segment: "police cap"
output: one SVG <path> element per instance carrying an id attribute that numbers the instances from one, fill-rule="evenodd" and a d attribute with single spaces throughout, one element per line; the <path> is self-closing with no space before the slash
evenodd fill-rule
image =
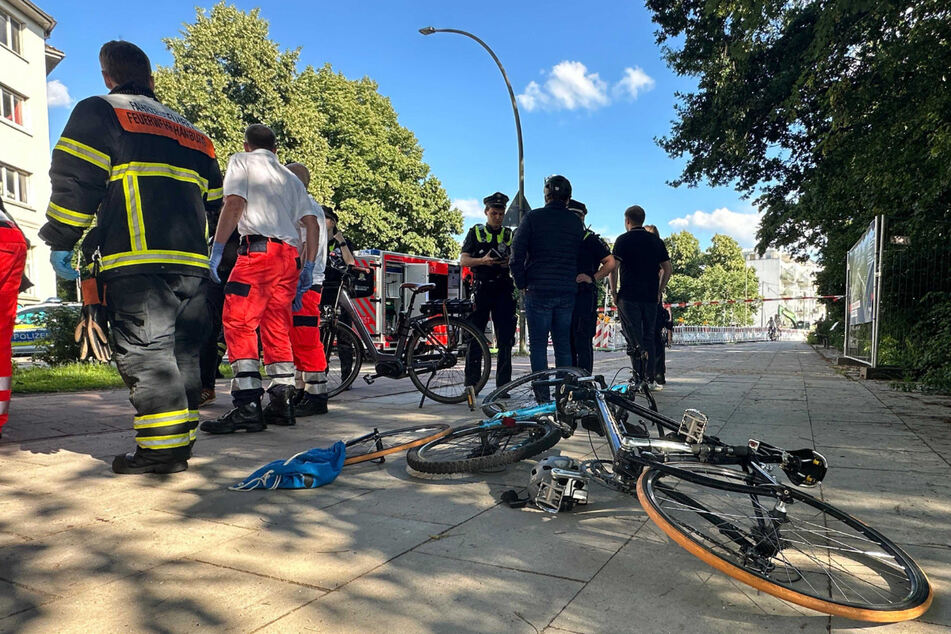
<path id="1" fill-rule="evenodd" d="M 325 205 L 320 205 L 325 217 L 332 219 L 336 223 L 340 222 L 339 221 L 338 217 L 335 211 L 332 207 Z"/>
<path id="2" fill-rule="evenodd" d="M 583 217 L 587 214 L 587 209 L 585 204 L 579 201 L 573 200 L 575 199 L 570 199 L 568 203 L 568 209 Z"/>
<path id="3" fill-rule="evenodd" d="M 571 185 L 567 178 L 561 175 L 553 175 L 545 178 L 544 193 L 557 200 L 561 200 L 565 201 L 569 200 L 572 192 Z"/>
<path id="4" fill-rule="evenodd" d="M 496 192 L 482 199 L 484 204 L 488 208 L 502 208 L 504 209 L 510 198 L 502 192 Z"/>

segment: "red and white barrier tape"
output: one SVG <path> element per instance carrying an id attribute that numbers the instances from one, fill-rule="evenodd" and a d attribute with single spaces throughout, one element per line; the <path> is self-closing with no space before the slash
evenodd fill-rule
<path id="1" fill-rule="evenodd" d="M 811 300 L 822 299 L 829 299 L 837 301 L 845 296 L 843 295 L 825 295 L 821 296 L 782 297 L 770 298 L 757 298 L 735 299 L 716 300 L 685 302 L 680 302 L 664 303 L 664 308 L 681 308 L 694 307 L 708 305 L 733 304 L 755 303 L 773 301 Z"/>

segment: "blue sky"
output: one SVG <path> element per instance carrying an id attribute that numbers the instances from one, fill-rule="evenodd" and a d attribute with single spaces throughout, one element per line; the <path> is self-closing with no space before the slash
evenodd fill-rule
<path id="1" fill-rule="evenodd" d="M 262 16 L 270 22 L 271 36 L 283 48 L 301 47 L 301 64 L 319 66 L 328 62 L 349 77 L 370 76 L 392 101 L 403 125 L 414 131 L 425 151 L 424 158 L 454 201 L 466 214 L 466 226 L 482 219 L 481 198 L 497 189 L 513 195 L 517 188 L 517 156 L 513 116 L 505 86 L 493 61 L 475 42 L 455 34 L 419 35 L 419 27 L 456 28 L 473 32 L 487 42 L 502 60 L 519 100 L 525 146 L 526 193 L 530 203 L 540 207 L 543 178 L 557 172 L 571 179 L 576 198 L 588 204 L 588 224 L 608 237 L 623 232 L 623 210 L 632 203 L 642 205 L 663 236 L 686 227 L 706 245 L 714 232 L 728 233 L 750 247 L 758 220 L 753 207 L 730 188 L 672 188 L 665 183 L 679 175 L 683 162 L 669 158 L 652 140 L 666 133 L 674 116 L 675 92 L 690 90 L 693 80 L 675 76 L 664 63 L 653 36 L 654 27 L 642 3 L 598 1 L 453 2 L 437 1 L 310 2 L 288 0 L 259 3 L 236 2 L 243 10 L 260 6 Z M 51 75 L 51 137 L 58 137 L 74 101 L 103 91 L 97 58 L 99 46 L 109 39 L 127 39 L 143 48 L 156 66 L 172 62 L 161 38 L 177 36 L 183 23 L 194 21 L 195 1 L 168 0 L 148 6 L 106 1 L 84 3 L 62 0 L 39 0 L 38 4 L 59 22 L 48 42 L 66 53 L 66 58 Z"/>

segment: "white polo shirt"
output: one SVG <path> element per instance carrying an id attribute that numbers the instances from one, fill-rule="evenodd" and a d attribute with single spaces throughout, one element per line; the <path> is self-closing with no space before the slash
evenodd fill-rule
<path id="1" fill-rule="evenodd" d="M 263 149 L 257 149 L 251 152 L 236 153 L 230 158 L 224 180 L 223 196 L 236 195 L 246 200 L 247 204 L 238 224 L 238 231 L 241 236 L 256 235 L 275 238 L 300 249 L 301 243 L 299 228 L 301 219 L 308 215 L 316 215 L 310 198 L 302 182 L 289 170 L 282 165 L 273 152 Z"/>
<path id="2" fill-rule="evenodd" d="M 312 196 L 308 196 L 311 202 L 320 228 L 320 233 L 318 237 L 318 249 L 315 258 L 315 267 L 313 273 L 313 278 L 314 284 L 322 284 L 324 280 L 327 256 L 327 245 L 328 241 L 326 221 L 325 215 L 320 205 L 314 200 Z M 300 229 L 300 238 L 302 243 L 301 250 L 303 257 L 304 246 L 306 242 L 307 228 L 301 224 Z"/>

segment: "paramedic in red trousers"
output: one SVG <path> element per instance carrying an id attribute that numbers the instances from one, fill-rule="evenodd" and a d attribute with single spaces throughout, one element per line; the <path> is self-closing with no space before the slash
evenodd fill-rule
<path id="1" fill-rule="evenodd" d="M 514 285 L 509 268 L 508 260 L 514 233 L 512 229 L 502 226 L 508 196 L 499 191 L 483 199 L 487 223 L 474 225 L 469 231 L 462 245 L 460 261 L 461 266 L 471 268 L 474 274 L 473 312 L 469 319 L 480 332 L 484 331 L 491 315 L 497 344 L 496 386 L 501 386 L 510 382 L 512 373 L 511 354 L 514 343 L 516 326 L 516 302 L 514 296 Z M 478 354 L 470 350 L 466 368 L 466 385 L 475 385 L 481 372 L 481 354 L 475 346 L 471 346 Z"/>
<path id="2" fill-rule="evenodd" d="M 98 56 L 109 95 L 87 98 L 76 105 L 51 156 L 52 195 L 40 236 L 52 248 L 51 262 L 59 277 L 75 280 L 77 273 L 71 266 L 71 251 L 86 229 L 96 222 L 100 255 L 98 281 L 104 288 L 108 319 L 114 341 L 115 363 L 128 388 L 135 411 L 136 451 L 115 457 L 111 467 L 115 473 L 132 474 L 185 471 L 197 429 L 200 391 L 199 351 L 209 325 L 205 294 L 209 269 L 206 235 L 206 213 L 216 213 L 221 197 L 221 177 L 212 142 L 183 117 L 155 99 L 149 59 L 139 48 L 128 42 L 114 41 L 104 44 Z"/>
<path id="3" fill-rule="evenodd" d="M 323 208 L 311 198 L 320 233 L 318 237 L 318 249 L 314 267 L 312 285 L 306 288 L 299 285 L 293 304 L 291 340 L 295 369 L 296 392 L 294 398 L 295 417 L 327 414 L 327 362 L 320 336 L 320 312 L 321 294 L 327 257 L 327 228 Z M 310 181 L 310 174 L 305 165 L 298 163 L 290 163 L 285 166 L 307 187 Z M 302 228 L 302 234 L 306 239 L 306 230 Z"/>
<path id="4" fill-rule="evenodd" d="M 302 182 L 277 160 L 275 134 L 265 125 L 253 124 L 245 130 L 245 152 L 230 157 L 224 180 L 224 206 L 220 215 L 212 247 L 211 270 L 214 277 L 227 240 L 236 226 L 240 235 L 237 261 L 225 285 L 225 300 L 222 319 L 229 358 L 234 375 L 231 392 L 234 408 L 220 418 L 203 422 L 200 429 L 209 433 L 222 434 L 242 430 L 249 432 L 263 431 L 268 423 L 286 426 L 294 425 L 295 372 L 291 347 L 292 305 L 299 285 L 307 289 L 312 285 L 319 230 L 313 205 Z M 263 350 L 264 369 L 270 381 L 268 406 L 262 411 L 263 384 L 259 368 L 258 329 Z M 299 229 L 303 224 L 308 235 L 302 262 L 300 257 L 301 239 Z"/>
<path id="5" fill-rule="evenodd" d="M 10 215 L 8 215 L 0 198 L 0 436 L 8 417 L 12 383 L 12 341 L 17 305 L 17 298 L 21 288 L 22 277 L 26 259 L 27 245 L 23 234 Z"/>

